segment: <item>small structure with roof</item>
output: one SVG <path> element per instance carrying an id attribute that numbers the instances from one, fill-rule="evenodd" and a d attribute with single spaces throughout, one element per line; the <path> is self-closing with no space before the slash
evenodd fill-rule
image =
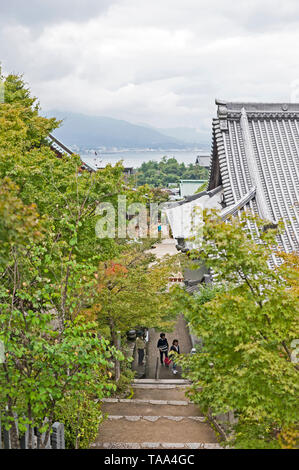
<path id="1" fill-rule="evenodd" d="M 196 161 L 195 164 L 202 167 L 209 169 L 210 167 L 211 160 L 211 156 L 210 153 L 205 153 L 207 154 L 201 154 L 196 157 Z"/>
<path id="2" fill-rule="evenodd" d="M 179 185 L 180 196 L 183 197 L 190 196 L 196 193 L 201 186 L 208 181 L 204 180 L 197 180 L 191 179 L 193 180 L 180 180 Z"/>

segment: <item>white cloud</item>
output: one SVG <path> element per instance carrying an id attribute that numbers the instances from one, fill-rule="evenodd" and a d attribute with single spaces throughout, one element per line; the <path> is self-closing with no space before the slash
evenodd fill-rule
<path id="1" fill-rule="evenodd" d="M 68 14 L 69 10 L 63 7 L 61 16 L 52 14 L 48 22 L 43 15 L 30 23 L 30 14 L 18 14 L 12 22 L 11 9 L 6 21 L 0 32 L 0 48 L 5 71 L 23 71 L 34 92 L 39 98 L 44 109 L 56 109 L 110 116 L 136 122 L 143 122 L 160 127 L 191 126 L 209 130 L 211 117 L 215 114 L 214 98 L 218 97 L 231 100 L 287 101 L 291 99 L 292 85 L 299 77 L 299 65 L 294 53 L 299 40 L 299 3 L 295 0 L 286 0 L 282 2 L 275 0 L 226 0 L 184 0 L 116 0 L 108 6 L 108 2 L 98 2 L 81 0 L 86 7 L 80 16 L 80 2 L 76 2 L 75 13 Z M 26 4 L 29 9 L 35 2 L 29 0 Z M 36 22 L 43 25 L 37 32 Z"/>

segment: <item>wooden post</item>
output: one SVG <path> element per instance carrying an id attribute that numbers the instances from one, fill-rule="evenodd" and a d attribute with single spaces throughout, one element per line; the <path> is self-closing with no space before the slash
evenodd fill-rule
<path id="1" fill-rule="evenodd" d="M 157 357 L 156 362 L 155 376 L 155 380 L 158 380 L 159 378 L 159 371 L 160 373 L 159 364 L 159 357 Z"/>

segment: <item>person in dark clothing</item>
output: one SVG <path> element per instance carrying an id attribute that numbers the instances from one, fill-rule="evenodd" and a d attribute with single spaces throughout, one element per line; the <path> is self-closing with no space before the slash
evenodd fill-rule
<path id="1" fill-rule="evenodd" d="M 167 359 L 168 355 L 168 352 L 169 346 L 168 342 L 164 333 L 162 333 L 160 334 L 160 338 L 158 341 L 157 346 L 160 352 L 160 361 L 162 365 L 164 364 L 163 361 L 163 356 L 164 354 Z"/>
<path id="2" fill-rule="evenodd" d="M 173 374 L 175 375 L 177 374 L 176 363 L 176 355 L 179 354 L 180 354 L 180 350 L 179 343 L 177 339 L 174 339 L 172 345 L 170 349 L 170 354 L 172 361 L 173 364 L 172 369 Z"/>

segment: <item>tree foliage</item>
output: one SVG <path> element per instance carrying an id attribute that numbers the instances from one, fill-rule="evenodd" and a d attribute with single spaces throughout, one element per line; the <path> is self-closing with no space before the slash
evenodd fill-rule
<path id="1" fill-rule="evenodd" d="M 167 187 L 169 183 L 174 183 L 178 184 L 180 179 L 207 179 L 208 175 L 208 171 L 206 168 L 193 164 L 185 165 L 185 163 L 180 163 L 174 158 L 163 157 L 160 162 L 152 161 L 142 163 L 142 164 L 137 173 L 137 184 L 142 185 L 147 184 L 156 187 Z"/>
<path id="2" fill-rule="evenodd" d="M 6 362 L 0 365 L 0 401 L 3 425 L 12 428 L 14 434 L 13 445 L 19 446 L 19 431 L 23 433 L 26 425 L 50 432 L 52 422 L 57 416 L 57 407 L 67 396 L 73 401 L 84 391 L 85 400 L 100 399 L 114 390 L 113 374 L 114 360 L 123 360 L 123 355 L 100 334 L 97 322 L 92 322 L 84 315 L 84 311 L 93 304 L 97 285 L 96 275 L 100 263 L 107 261 L 121 253 L 125 245 L 125 241 L 114 239 L 98 239 L 95 235 L 95 228 L 98 218 L 95 214 L 98 203 L 104 201 L 116 204 L 118 195 L 125 193 L 129 202 L 142 199 L 142 192 L 131 191 L 124 183 L 121 165 L 110 166 L 98 173 L 80 172 L 81 162 L 79 155 L 57 157 L 50 147 L 47 136 L 60 123 L 54 119 L 47 119 L 39 115 L 39 105 L 20 76 L 10 75 L 4 79 L 5 93 L 5 103 L 0 106 L 0 302 L 0 340 L 5 344 Z M 19 420 L 19 428 L 15 424 L 16 414 Z M 92 434 L 85 428 L 85 437 Z"/>
<path id="3" fill-rule="evenodd" d="M 195 258 L 200 257 L 213 272 L 214 287 L 203 288 L 197 295 L 191 297 L 180 291 L 177 303 L 183 310 L 193 330 L 204 342 L 203 351 L 182 360 L 193 383 L 189 394 L 206 412 L 210 411 L 215 415 L 233 410 L 238 419 L 230 443 L 236 447 L 257 448 L 280 447 L 292 430 L 292 438 L 287 442 L 296 442 L 295 432 L 298 421 L 298 366 L 293 359 L 292 350 L 293 341 L 298 338 L 299 286 L 299 255 L 279 253 L 276 241 L 277 230 L 271 229 L 261 220 L 249 214 L 226 223 L 214 214 L 205 221 L 203 243 L 199 253 L 192 253 Z M 247 229 L 248 223 L 255 224 L 260 234 L 260 242 L 256 243 Z M 282 262 L 279 267 L 274 267 L 271 261 L 274 251 Z"/>
<path id="4" fill-rule="evenodd" d="M 96 398 L 96 401 L 92 395 L 90 396 L 85 390 L 75 394 L 66 394 L 62 400 L 58 402 L 55 411 L 55 420 L 57 416 L 57 421 L 63 422 L 65 433 L 65 445 L 67 449 L 85 449 L 89 447 L 90 443 L 94 441 L 98 434 L 100 425 L 103 421 L 104 417 L 101 411 L 102 402 Z"/>
<path id="5" fill-rule="evenodd" d="M 137 245 L 122 253 L 120 257 L 108 262 L 102 262 L 96 275 L 98 300 L 88 313 L 98 319 L 99 328 L 108 328 L 112 339 L 116 342 L 115 334 L 118 330 L 123 336 L 129 328 L 134 328 L 138 326 L 163 328 L 171 324 L 171 295 L 167 288 L 168 280 L 172 272 L 177 269 L 177 262 L 175 258 L 165 258 L 161 261 L 157 261 L 153 255 L 148 253 L 144 245 Z"/>

